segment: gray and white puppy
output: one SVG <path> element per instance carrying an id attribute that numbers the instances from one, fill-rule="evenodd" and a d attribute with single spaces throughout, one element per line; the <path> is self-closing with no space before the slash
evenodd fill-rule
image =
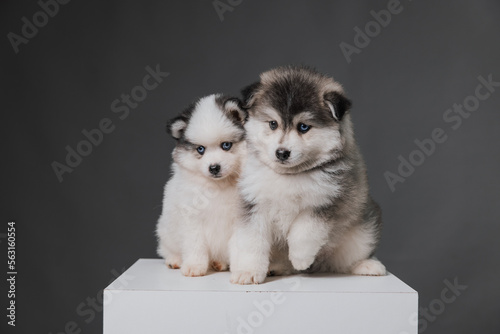
<path id="1" fill-rule="evenodd" d="M 270 70 L 260 75 L 260 81 L 244 89 L 243 93 L 249 114 L 245 127 L 248 155 L 243 167 L 238 187 L 243 201 L 242 214 L 243 218 L 237 225 L 230 242 L 230 259 L 231 283 L 248 284 L 263 283 L 268 272 L 283 274 L 296 271 L 349 273 L 360 275 L 386 275 L 385 265 L 372 257 L 379 240 L 382 221 L 379 206 L 370 198 L 365 165 L 353 135 L 353 128 L 349 111 L 351 104 L 339 83 L 309 68 L 288 66 Z"/>

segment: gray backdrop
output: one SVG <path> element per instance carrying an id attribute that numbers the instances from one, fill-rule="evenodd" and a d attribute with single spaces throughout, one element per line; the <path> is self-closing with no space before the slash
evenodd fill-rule
<path id="1" fill-rule="evenodd" d="M 500 333 L 499 253 L 500 171 L 499 141 L 500 71 L 500 3 L 496 1 L 447 1 L 401 0 L 399 6 L 392 1 L 275 1 L 219 0 L 219 14 L 211 1 L 73 1 L 48 8 L 53 17 L 37 14 L 42 8 L 34 1 L 2 1 L 0 23 L 4 36 L 1 43 L 2 167 L 1 254 L 2 272 L 2 310 L 7 306 L 5 279 L 7 221 L 17 221 L 17 327 L 10 328 L 2 311 L 1 329 L 19 333 L 60 333 L 74 325 L 85 333 L 100 333 L 103 325 L 98 293 L 114 276 L 140 258 L 156 257 L 154 227 L 161 210 L 162 188 L 169 175 L 170 155 L 174 142 L 164 131 L 165 122 L 195 98 L 218 91 L 236 95 L 243 86 L 256 80 L 260 72 L 281 64 L 307 64 L 333 76 L 344 85 L 355 106 L 352 111 L 358 142 L 366 159 L 372 193 L 383 209 L 385 226 L 378 255 L 387 268 L 419 292 L 421 312 L 420 332 L 430 333 Z M 107 132 L 98 145 L 79 147 L 86 155 L 59 179 L 51 166 L 55 162 L 66 165 L 67 146 L 73 149 L 86 138 L 82 131 L 96 129 L 102 121 Z M 149 92 L 141 88 L 147 67 L 154 68 L 170 74 Z M 462 286 L 453 302 L 445 303 L 441 295 L 447 285 L 455 282 Z M 126 108 L 120 95 L 132 93 L 141 101 Z M 369 22 L 389 5 L 391 16 L 378 15 L 383 25 Z M 23 25 L 36 19 L 38 32 L 26 26 L 23 39 Z M 399 168 L 401 158 L 416 166 Z M 424 141 L 426 149 L 419 149 L 414 140 Z M 467 110 L 457 111 L 465 102 Z M 430 142 L 434 130 L 437 139 Z"/>

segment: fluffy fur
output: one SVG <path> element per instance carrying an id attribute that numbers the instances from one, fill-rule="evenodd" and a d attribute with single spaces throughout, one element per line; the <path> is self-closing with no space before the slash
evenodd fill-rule
<path id="1" fill-rule="evenodd" d="M 243 167 L 239 187 L 242 200 L 242 219 L 237 225 L 230 243 L 231 257 L 231 282 L 241 284 L 262 283 L 267 273 L 280 274 L 304 271 L 309 272 L 334 272 L 364 275 L 384 275 L 386 271 L 383 265 L 372 257 L 378 242 L 382 223 L 379 206 L 369 197 L 365 165 L 355 142 L 349 110 L 351 105 L 340 84 L 329 78 L 305 67 L 281 67 L 261 74 L 260 81 L 244 89 L 243 93 L 249 115 L 245 125 L 248 151 L 248 156 Z"/>
<path id="2" fill-rule="evenodd" d="M 201 99 L 189 107 L 179 116 L 170 121 L 167 126 L 167 130 L 177 141 L 173 154 L 172 176 L 164 188 L 163 210 L 157 225 L 158 247 L 158 254 L 163 257 L 170 268 L 180 268 L 184 276 L 200 276 L 206 274 L 210 265 L 216 270 L 227 270 L 229 260 L 228 243 L 238 212 L 238 196 L 236 184 L 240 171 L 241 162 L 246 153 L 243 124 L 247 114 L 240 108 L 238 100 L 220 95 L 211 95 Z"/>

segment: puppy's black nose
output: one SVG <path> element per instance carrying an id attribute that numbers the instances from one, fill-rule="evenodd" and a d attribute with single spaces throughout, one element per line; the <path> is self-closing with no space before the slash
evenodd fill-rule
<path id="1" fill-rule="evenodd" d="M 218 164 L 213 164 L 209 166 L 209 172 L 214 175 L 217 175 L 220 171 L 220 165 Z"/>
<path id="2" fill-rule="evenodd" d="M 288 159 L 290 155 L 291 152 L 287 150 L 283 149 L 277 149 L 276 152 L 276 156 L 279 160 L 284 161 Z"/>

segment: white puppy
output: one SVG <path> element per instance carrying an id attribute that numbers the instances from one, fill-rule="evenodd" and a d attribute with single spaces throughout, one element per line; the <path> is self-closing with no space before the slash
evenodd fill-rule
<path id="1" fill-rule="evenodd" d="M 169 268 L 180 268 L 184 276 L 200 276 L 205 275 L 210 265 L 216 270 L 227 270 L 229 261 L 228 242 L 232 234 L 233 224 L 238 218 L 239 199 L 236 185 L 240 171 L 241 161 L 246 152 L 243 124 L 247 114 L 239 107 L 239 100 L 221 95 L 210 95 L 199 100 L 188 108 L 179 116 L 170 121 L 167 126 L 167 130 L 177 141 L 173 154 L 172 177 L 167 183 L 164 191 L 163 210 L 157 225 L 158 247 L 158 254 L 164 258 Z"/>

